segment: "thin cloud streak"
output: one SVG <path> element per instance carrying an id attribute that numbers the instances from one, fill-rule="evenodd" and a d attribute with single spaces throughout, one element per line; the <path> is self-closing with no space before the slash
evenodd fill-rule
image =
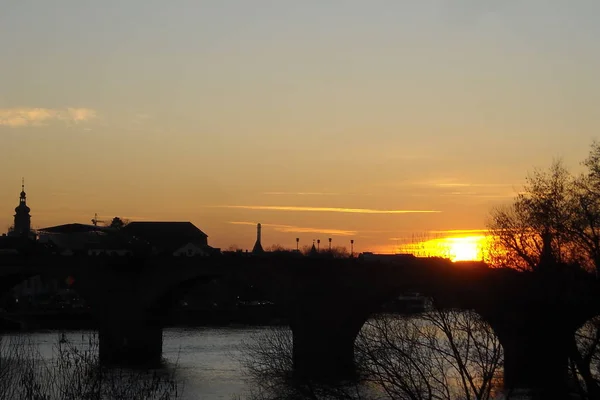
<path id="1" fill-rule="evenodd" d="M 286 196 L 370 196 L 373 194 L 367 193 L 347 193 L 325 192 L 280 192 L 274 191 L 276 192 L 263 192 L 262 195 Z"/>
<path id="2" fill-rule="evenodd" d="M 474 192 L 453 192 L 451 193 L 438 195 L 441 197 L 464 196 L 463 197 L 486 198 L 510 198 L 515 197 L 515 193 L 493 194 L 481 194 Z"/>
<path id="3" fill-rule="evenodd" d="M 318 233 L 334 235 L 341 236 L 353 236 L 357 234 L 357 231 L 325 228 L 300 227 L 298 226 L 288 225 L 274 224 L 262 223 L 261 226 L 264 227 L 270 227 L 279 232 L 288 233 Z M 249 225 L 254 226 L 257 224 L 253 222 L 239 221 L 231 221 L 230 224 L 239 225 Z"/>
<path id="4" fill-rule="evenodd" d="M 77 123 L 86 122 L 97 118 L 97 111 L 86 108 L 68 108 L 62 109 L 32 108 L 22 107 L 20 108 L 12 108 L 0 109 L 0 126 L 5 126 L 14 128 L 21 127 L 42 126 L 48 123 L 57 121 L 69 123 Z"/>
<path id="5" fill-rule="evenodd" d="M 287 211 L 310 212 L 322 212 L 345 213 L 372 214 L 401 214 L 424 213 L 441 213 L 441 211 L 435 210 L 383 210 L 373 209 L 351 208 L 325 207 L 290 206 L 247 206 L 223 205 L 221 206 L 214 206 L 221 208 L 244 209 L 253 210 Z"/>
<path id="6" fill-rule="evenodd" d="M 340 195 L 339 193 L 319 192 L 265 192 L 262 194 L 267 195 L 290 195 L 311 196 L 321 196 L 336 195 L 334 196 Z"/>
<path id="7" fill-rule="evenodd" d="M 514 188 L 516 184 L 510 183 L 481 183 L 459 182 L 424 182 L 419 185 L 438 187 L 439 188 Z"/>

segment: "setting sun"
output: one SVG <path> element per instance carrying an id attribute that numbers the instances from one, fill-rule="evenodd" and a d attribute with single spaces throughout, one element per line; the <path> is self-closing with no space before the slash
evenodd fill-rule
<path id="1" fill-rule="evenodd" d="M 398 248 L 398 252 L 410 253 L 418 256 L 431 257 L 439 257 L 448 258 L 454 261 L 473 261 L 482 259 L 487 239 L 485 235 L 472 235 L 468 236 L 445 237 L 421 241 L 410 244 L 403 245 Z"/>
<path id="2" fill-rule="evenodd" d="M 448 243 L 449 249 L 449 257 L 454 261 L 470 261 L 482 259 L 483 244 L 485 240 L 485 236 L 470 236 L 468 237 L 447 238 L 443 239 Z"/>

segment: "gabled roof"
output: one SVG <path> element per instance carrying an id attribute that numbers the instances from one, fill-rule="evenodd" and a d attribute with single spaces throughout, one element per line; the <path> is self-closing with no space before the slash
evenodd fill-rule
<path id="1" fill-rule="evenodd" d="M 38 232 L 45 233 L 81 233 L 90 232 L 103 231 L 110 230 L 110 228 L 92 225 L 76 223 L 71 223 L 67 224 L 50 227 L 39 229 L 38 228 Z"/>
<path id="2" fill-rule="evenodd" d="M 174 251 L 188 243 L 193 243 L 202 244 L 206 243 L 207 235 L 190 222 L 131 222 L 121 229 L 125 234 L 130 235 L 138 239 L 141 239 L 158 248 Z"/>
<path id="3" fill-rule="evenodd" d="M 169 234 L 173 234 L 191 237 L 201 237 L 206 238 L 208 236 L 193 224 L 190 222 L 167 222 L 160 221 L 158 222 L 131 222 L 124 227 L 123 229 L 131 233 L 142 233 L 146 235 L 155 235 L 159 237 Z"/>

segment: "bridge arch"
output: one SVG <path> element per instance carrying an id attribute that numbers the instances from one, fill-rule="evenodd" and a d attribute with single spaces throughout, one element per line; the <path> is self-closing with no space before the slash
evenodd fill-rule
<path id="1" fill-rule="evenodd" d="M 68 295 L 77 297 L 77 302 L 73 304 L 77 310 L 81 308 L 90 316 L 88 323 L 95 327 L 106 316 L 107 294 L 114 291 L 116 271 L 122 270 L 124 265 L 129 265 L 131 260 L 127 260 L 120 257 L 101 256 L 97 257 L 49 255 L 37 256 L 20 256 L 3 257 L 0 272 L 0 295 L 6 294 L 16 286 L 34 278 L 45 280 L 54 281 L 54 289 L 59 289 L 59 295 L 64 296 Z"/>

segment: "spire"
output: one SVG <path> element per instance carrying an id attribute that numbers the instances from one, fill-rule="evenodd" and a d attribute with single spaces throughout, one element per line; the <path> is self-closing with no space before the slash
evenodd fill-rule
<path id="1" fill-rule="evenodd" d="M 257 238 L 255 244 L 253 248 L 252 253 L 256 254 L 263 253 L 264 251 L 262 247 L 261 240 L 261 225 L 259 222 L 257 225 Z"/>
<path id="2" fill-rule="evenodd" d="M 30 209 L 26 203 L 26 196 L 24 184 L 24 178 L 22 178 L 22 189 L 19 200 L 19 205 L 15 209 L 13 232 L 14 235 L 22 236 L 26 236 L 30 235 L 31 231 L 31 222 Z"/>
<path id="3" fill-rule="evenodd" d="M 312 247 L 311 248 L 308 255 L 311 256 L 317 256 L 319 254 L 317 248 L 315 246 L 315 240 L 313 239 Z"/>
<path id="4" fill-rule="evenodd" d="M 26 195 L 25 190 L 24 179 L 22 176 L 22 189 L 20 195 L 20 203 L 25 204 L 26 202 Z"/>

